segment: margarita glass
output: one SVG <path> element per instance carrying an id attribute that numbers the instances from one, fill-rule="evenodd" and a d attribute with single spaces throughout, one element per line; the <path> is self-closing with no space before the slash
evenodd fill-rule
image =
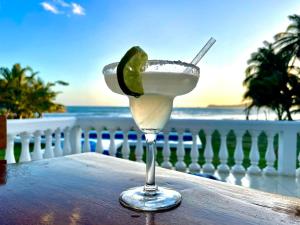
<path id="1" fill-rule="evenodd" d="M 176 191 L 163 187 L 157 186 L 155 182 L 155 144 L 156 134 L 162 130 L 169 119 L 172 110 L 173 100 L 176 96 L 185 94 L 194 89 L 198 81 L 200 71 L 198 67 L 194 65 L 178 61 L 156 60 L 148 60 L 143 73 L 142 71 L 142 81 L 144 94 L 139 97 L 129 96 L 130 109 L 133 117 L 138 127 L 145 135 L 147 144 L 146 165 L 146 180 L 144 186 L 132 188 L 122 192 L 119 199 L 121 204 L 126 207 L 138 210 L 147 211 L 156 211 L 170 209 L 180 204 L 181 200 L 181 195 Z M 124 94 L 119 85 L 117 77 L 117 69 L 118 63 L 112 63 L 104 67 L 103 72 L 107 86 L 114 92 L 120 94 Z"/>

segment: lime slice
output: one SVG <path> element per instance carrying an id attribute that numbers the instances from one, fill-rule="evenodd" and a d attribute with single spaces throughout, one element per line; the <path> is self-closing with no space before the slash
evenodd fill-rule
<path id="1" fill-rule="evenodd" d="M 138 97 L 144 94 L 144 91 L 142 81 L 142 74 L 141 74 L 144 70 L 146 62 L 147 62 L 148 58 L 147 54 L 138 46 L 135 46 L 128 50 L 119 63 L 117 69 L 117 76 L 119 85 L 124 94 L 133 96 Z"/>

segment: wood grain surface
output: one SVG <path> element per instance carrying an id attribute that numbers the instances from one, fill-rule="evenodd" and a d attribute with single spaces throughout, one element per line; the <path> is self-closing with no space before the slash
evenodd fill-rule
<path id="1" fill-rule="evenodd" d="M 157 184 L 178 190 L 183 195 L 183 200 L 180 206 L 173 210 L 159 213 L 146 213 L 133 211 L 122 207 L 118 201 L 119 194 L 125 189 L 136 186 L 143 185 L 144 181 L 145 168 L 144 164 L 116 158 L 95 153 L 85 153 L 76 155 L 7 166 L 5 183 L 0 186 L 0 225 L 35 224 L 70 224 L 133 225 L 137 224 L 154 225 L 164 225 L 225 224 L 254 225 L 270 224 L 274 225 L 287 224 L 300 224 L 300 200 L 296 198 L 286 197 L 253 190 L 174 171 L 157 168 Z"/>

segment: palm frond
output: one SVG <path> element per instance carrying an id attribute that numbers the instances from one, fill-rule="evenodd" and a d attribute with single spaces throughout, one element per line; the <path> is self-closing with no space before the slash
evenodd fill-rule
<path id="1" fill-rule="evenodd" d="M 55 81 L 55 84 L 64 85 L 62 86 L 67 86 L 70 84 L 64 81 L 58 80 L 59 81 Z"/>

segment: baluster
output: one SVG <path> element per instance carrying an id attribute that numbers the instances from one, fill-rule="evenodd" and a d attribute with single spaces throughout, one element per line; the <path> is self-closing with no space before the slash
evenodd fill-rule
<path id="1" fill-rule="evenodd" d="M 26 132 L 24 132 L 20 134 L 21 140 L 21 144 L 22 146 L 20 158 L 19 162 L 24 162 L 31 161 L 30 151 L 29 148 L 29 144 L 30 134 Z"/>
<path id="2" fill-rule="evenodd" d="M 186 172 L 186 165 L 184 161 L 185 150 L 183 142 L 183 131 L 181 130 L 179 131 L 178 132 L 178 141 L 176 153 L 177 155 L 177 161 L 175 165 L 175 169 L 178 171 Z"/>
<path id="3" fill-rule="evenodd" d="M 170 161 L 170 157 L 171 153 L 169 143 L 169 133 L 168 131 L 164 131 L 163 136 L 164 134 L 164 138 L 163 155 L 163 161 L 161 165 L 161 167 L 169 169 L 173 168 L 172 167 L 172 165 Z"/>
<path id="4" fill-rule="evenodd" d="M 96 148 L 96 152 L 101 153 L 103 153 L 102 137 L 102 128 L 98 128 L 97 131 L 97 141 Z"/>
<path id="5" fill-rule="evenodd" d="M 54 154 L 52 146 L 52 130 L 49 129 L 44 132 L 46 137 L 46 142 L 45 151 L 43 156 L 45 157 L 43 158 L 53 158 L 54 156 Z"/>
<path id="6" fill-rule="evenodd" d="M 84 135 L 84 139 L 83 152 L 90 152 L 91 150 L 90 144 L 89 141 L 89 130 L 91 130 L 87 127 L 85 128 L 83 128 Z"/>
<path id="7" fill-rule="evenodd" d="M 226 130 L 221 130 L 223 129 L 219 130 L 221 137 L 221 143 L 219 153 L 220 165 L 218 165 L 217 170 L 218 168 L 218 172 L 223 173 L 227 173 L 231 170 L 230 169 L 227 163 L 228 161 L 228 157 L 227 140 L 227 135 L 228 131 Z"/>
<path id="8" fill-rule="evenodd" d="M 61 141 L 61 132 L 60 128 L 57 128 L 55 131 L 55 140 L 54 155 L 57 157 L 64 155 L 62 154 Z"/>
<path id="9" fill-rule="evenodd" d="M 135 152 L 136 160 L 138 162 L 143 162 L 142 158 L 143 156 L 143 148 L 142 137 L 142 133 L 139 131 L 137 131 L 137 140 Z"/>
<path id="10" fill-rule="evenodd" d="M 199 153 L 197 142 L 198 132 L 197 130 L 193 131 L 192 132 L 193 142 L 191 150 L 191 162 L 192 162 L 189 166 L 189 171 L 192 172 L 199 172 L 201 168 L 199 164 L 198 165 Z"/>
<path id="11" fill-rule="evenodd" d="M 128 140 L 128 132 L 127 130 L 123 130 L 123 143 L 121 151 L 122 151 L 122 158 L 124 159 L 128 159 L 129 157 L 130 150 Z"/>
<path id="12" fill-rule="evenodd" d="M 77 154 L 81 153 L 82 145 L 82 131 L 80 127 L 78 126 L 74 126 L 72 129 L 68 128 L 69 129 L 67 133 L 68 134 L 70 138 L 69 137 L 70 147 L 70 154 L 72 153 Z M 66 135 L 66 133 L 63 134 Z M 65 145 L 65 142 L 64 143 Z"/>
<path id="13" fill-rule="evenodd" d="M 70 134 L 70 128 L 68 127 L 67 126 L 64 130 L 64 140 L 63 151 L 63 155 L 70 155 L 72 151 L 71 150 Z"/>
<path id="14" fill-rule="evenodd" d="M 242 142 L 244 131 L 240 130 L 238 130 L 235 132 L 236 136 L 236 141 L 237 141 L 235 149 L 234 154 L 235 165 L 232 168 L 232 173 L 245 173 L 245 169 L 243 165 L 242 165 L 244 157 Z"/>
<path id="15" fill-rule="evenodd" d="M 300 177 L 300 153 L 299 151 L 298 157 L 298 161 L 299 167 L 296 171 L 296 176 L 299 177 Z"/>
<path id="16" fill-rule="evenodd" d="M 277 173 L 276 169 L 274 167 L 274 163 L 276 159 L 276 155 L 275 155 L 273 143 L 274 137 L 274 132 L 269 131 L 269 132 L 265 133 L 267 134 L 267 150 L 265 156 L 265 158 L 267 166 L 263 169 L 263 173 L 267 175 L 276 175 Z"/>
<path id="17" fill-rule="evenodd" d="M 247 173 L 250 174 L 260 174 L 261 172 L 260 168 L 258 166 L 259 161 L 260 157 L 258 149 L 258 136 L 260 133 L 260 131 L 250 131 L 251 137 L 251 148 L 249 158 L 250 156 L 251 166 L 247 169 Z"/>
<path id="18" fill-rule="evenodd" d="M 154 147 L 155 161 L 155 166 L 159 166 L 159 164 L 157 160 L 157 146 L 155 143 Z"/>
<path id="19" fill-rule="evenodd" d="M 213 163 L 212 165 L 213 154 L 212 143 L 211 145 L 212 138 L 212 134 L 213 130 L 207 129 L 205 130 L 206 138 L 206 144 L 204 152 L 205 162 L 205 164 L 203 166 L 203 172 L 209 173 L 213 173 L 215 169 Z"/>
<path id="20" fill-rule="evenodd" d="M 15 157 L 14 154 L 14 141 L 15 135 L 13 134 L 8 134 L 7 137 L 7 147 L 5 153 L 5 161 L 6 159 L 8 164 L 15 163 L 16 163 Z"/>
<path id="21" fill-rule="evenodd" d="M 110 129 L 110 140 L 109 151 L 109 155 L 114 156 L 116 155 L 116 151 L 115 140 L 115 129 Z"/>
<path id="22" fill-rule="evenodd" d="M 297 131 L 294 129 L 285 128 L 280 131 L 279 134 L 278 156 L 278 174 L 283 175 L 291 176 L 295 176 L 296 174 L 296 162 L 295 158 L 297 157 Z"/>
<path id="23" fill-rule="evenodd" d="M 32 155 L 32 160 L 39 160 L 43 159 L 43 154 L 41 148 L 41 138 L 42 132 L 38 130 L 34 132 L 34 149 Z"/>

